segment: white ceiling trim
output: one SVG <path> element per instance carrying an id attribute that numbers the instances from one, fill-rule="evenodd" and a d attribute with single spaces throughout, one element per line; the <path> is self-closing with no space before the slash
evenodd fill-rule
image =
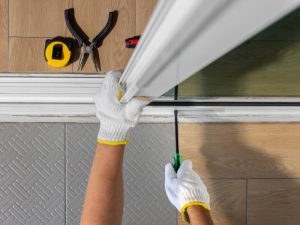
<path id="1" fill-rule="evenodd" d="M 198 0 L 166 0 L 162 1 L 158 1 L 157 5 L 137 46 L 121 78 L 124 95 L 121 101 L 127 102 L 134 96 L 152 96 L 156 97 L 160 96 L 165 92 L 202 69 L 240 44 L 300 6 L 300 0 Z"/>
<path id="2" fill-rule="evenodd" d="M 95 115 L 94 96 L 97 90 L 101 87 L 104 75 L 90 75 L 80 74 L 76 75 L 66 74 L 8 74 L 2 73 L 0 76 L 0 122 L 97 122 Z M 151 122 L 168 123 L 174 121 L 173 113 L 175 109 L 179 110 L 179 121 L 184 122 L 284 122 L 296 122 L 300 121 L 300 107 L 251 107 L 247 106 L 243 107 L 221 106 L 216 107 L 208 106 L 170 107 L 157 107 L 149 106 L 144 109 L 140 122 Z M 192 97 L 184 99 L 195 102 L 224 102 L 228 101 L 235 102 L 300 102 L 300 98 L 260 98 L 230 97 L 223 97 L 203 98 Z M 157 100 L 163 101 L 172 100 L 172 97 L 162 97 Z"/>

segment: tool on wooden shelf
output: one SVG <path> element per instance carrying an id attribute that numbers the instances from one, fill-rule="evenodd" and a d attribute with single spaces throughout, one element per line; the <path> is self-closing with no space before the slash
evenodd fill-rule
<path id="1" fill-rule="evenodd" d="M 126 39 L 125 42 L 126 48 L 135 48 L 138 43 L 141 36 L 142 35 L 138 35 L 138 36 L 131 37 Z"/>
<path id="2" fill-rule="evenodd" d="M 72 56 L 73 40 L 69 38 L 57 37 L 56 37 L 52 39 L 47 39 L 45 42 L 44 56 L 47 63 L 50 66 L 58 68 L 66 66 L 70 61 Z"/>
<path id="3" fill-rule="evenodd" d="M 99 55 L 97 49 L 101 46 L 104 39 L 107 36 L 114 26 L 116 22 L 118 14 L 118 12 L 116 11 L 109 12 L 109 15 L 108 20 L 105 26 L 92 41 L 93 42 L 89 42 L 87 37 L 78 25 L 75 19 L 74 14 L 74 9 L 73 8 L 65 10 L 65 21 L 68 28 L 74 37 L 77 41 L 78 45 L 78 47 L 83 47 L 83 49 L 80 55 L 78 67 L 78 71 L 83 69 L 84 66 L 89 55 L 91 55 L 91 57 L 95 66 L 96 71 L 102 70 L 101 69 Z"/>

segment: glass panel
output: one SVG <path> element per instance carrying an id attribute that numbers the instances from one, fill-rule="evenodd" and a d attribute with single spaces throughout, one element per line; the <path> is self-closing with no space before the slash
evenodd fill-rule
<path id="1" fill-rule="evenodd" d="M 267 96 L 271 97 L 288 96 L 300 96 L 300 8 L 243 44 L 204 69 L 195 74 L 194 76 L 180 84 L 179 89 L 179 95 L 183 97 L 194 96 L 257 96 Z"/>

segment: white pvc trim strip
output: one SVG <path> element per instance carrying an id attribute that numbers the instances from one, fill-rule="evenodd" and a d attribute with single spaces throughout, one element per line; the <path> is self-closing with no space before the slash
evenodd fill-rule
<path id="1" fill-rule="evenodd" d="M 95 115 L 94 96 L 96 92 L 101 86 L 104 75 L 87 75 L 81 74 L 77 75 L 55 74 L 28 74 L 24 75 L 14 74 L 0 74 L 0 122 L 97 122 Z M 300 122 L 300 107 L 212 107 L 194 106 L 192 107 L 176 107 L 179 111 L 179 121 L 182 122 L 280 122 Z M 161 123 L 174 121 L 174 107 L 146 107 L 141 118 L 140 122 L 157 122 Z M 235 98 L 230 97 L 212 98 L 195 98 L 184 98 L 190 101 L 211 101 L 224 102 L 228 101 L 251 102 L 261 102 L 265 101 L 274 102 L 300 102 L 300 98 Z M 172 97 L 161 97 L 159 101 L 172 100 Z"/>
<path id="2" fill-rule="evenodd" d="M 126 102 L 134 96 L 152 96 L 156 97 L 160 96 L 168 90 L 178 84 L 231 50 L 293 10 L 300 6 L 300 0 L 212 0 L 165 0 L 163 1 L 158 1 L 157 5 L 140 41 L 123 74 L 121 81 L 124 95 L 122 101 Z"/>

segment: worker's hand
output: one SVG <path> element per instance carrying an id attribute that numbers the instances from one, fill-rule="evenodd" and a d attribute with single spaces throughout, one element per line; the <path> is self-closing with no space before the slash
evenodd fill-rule
<path id="1" fill-rule="evenodd" d="M 96 111 L 97 118 L 100 120 L 100 128 L 98 136 L 98 143 L 106 144 L 111 145 L 119 145 L 128 143 L 127 138 L 127 134 L 129 129 L 137 124 L 139 118 L 143 107 L 149 103 L 149 101 L 136 98 L 131 99 L 128 103 L 124 104 L 119 101 L 120 95 L 119 84 L 118 82 L 121 76 L 121 72 L 117 71 L 110 71 L 106 76 L 102 87 L 97 93 L 95 97 Z"/>
<path id="2" fill-rule="evenodd" d="M 189 160 L 185 160 L 177 172 L 177 175 L 172 166 L 169 162 L 165 167 L 165 188 L 167 196 L 170 201 L 182 214 L 183 219 L 187 222 L 190 222 L 187 212 L 187 207 L 194 205 L 199 205 L 203 207 L 208 210 L 210 210 L 210 204 L 209 206 L 210 199 L 206 187 L 202 181 L 200 177 L 192 168 L 192 162 Z"/>

